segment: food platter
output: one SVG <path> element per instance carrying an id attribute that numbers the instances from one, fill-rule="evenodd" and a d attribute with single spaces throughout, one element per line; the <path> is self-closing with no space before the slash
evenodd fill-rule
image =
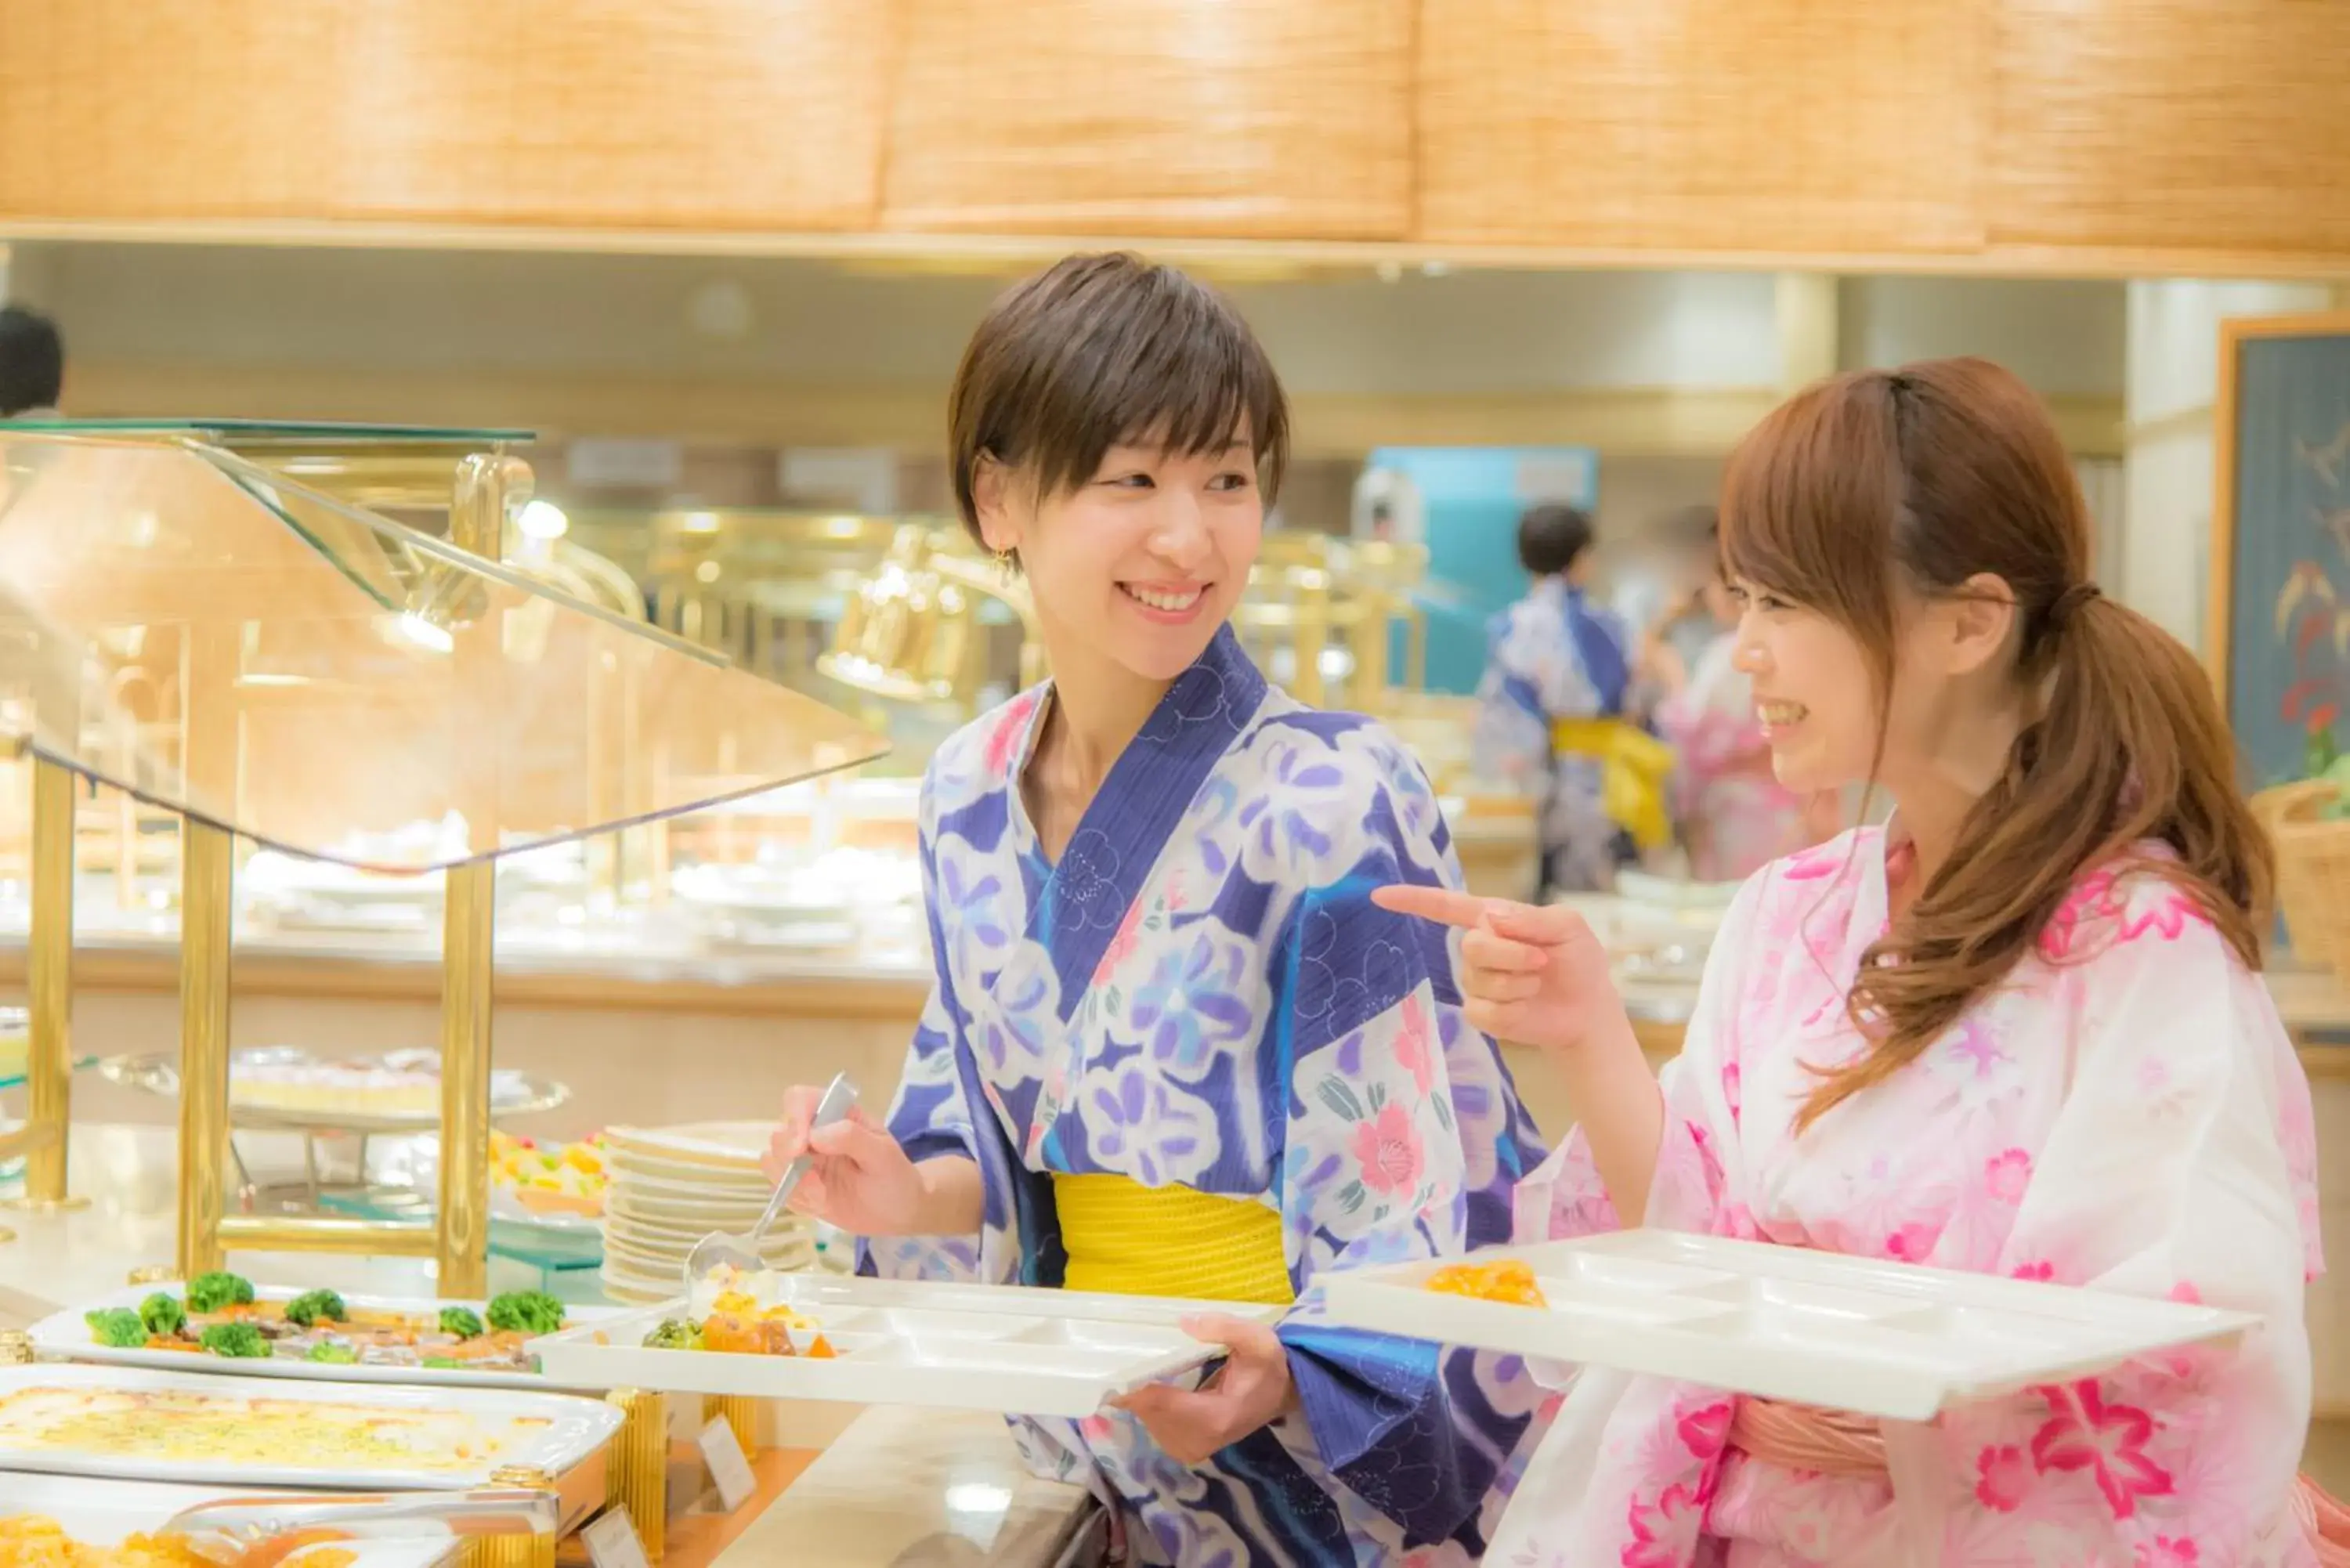
<path id="1" fill-rule="evenodd" d="M 1107 1400 L 1149 1384 L 1183 1379 L 1222 1352 L 1184 1334 L 1179 1324 L 1186 1314 L 1210 1310 L 1270 1322 L 1271 1308 L 1005 1287 L 936 1284 L 769 1272 L 733 1288 L 753 1299 L 727 1312 L 724 1293 L 709 1289 L 608 1322 L 581 1325 L 532 1343 L 549 1378 L 579 1385 L 751 1397 L 904 1405 L 1075 1418 L 1094 1415 Z M 754 1335 L 775 1347 L 763 1351 L 692 1347 L 722 1314 L 731 1319 L 731 1343 Z"/>
<path id="2" fill-rule="evenodd" d="M 0 1448 L 10 1469 L 47 1474 L 234 1486 L 394 1490 L 454 1490 L 486 1485 L 502 1467 L 525 1465 L 558 1478 L 600 1452 L 621 1423 L 619 1409 L 597 1400 L 551 1394 L 484 1389 L 400 1387 L 167 1373 L 139 1368 L 38 1364 L 0 1368 Z"/>
<path id="3" fill-rule="evenodd" d="M 1477 1253 L 1470 1265 L 1426 1261 L 1324 1275 L 1330 1320 L 1378 1334 L 1664 1376 L 1742 1394 L 1900 1420 L 1927 1421 L 1951 1404 L 2095 1375 L 2138 1356 L 2200 1342 L 2222 1345 L 2260 1324 L 2257 1316 L 2207 1307 L 1732 1240 L 1645 1229 Z M 1532 1287 L 1531 1301 L 1492 1299 Z"/>
<path id="4" fill-rule="evenodd" d="M 231 1058 L 230 1112 L 232 1125 L 240 1128 L 394 1134 L 432 1132 L 440 1127 L 437 1052 L 406 1051 L 332 1063 L 293 1045 L 238 1049 Z M 558 1108 L 570 1098 L 567 1085 L 526 1074 L 501 1071 L 492 1076 L 491 1113 L 499 1117 L 531 1116 Z M 181 1091 L 176 1057 L 167 1054 L 113 1056 L 99 1063 L 99 1073 L 112 1083 L 175 1099 Z"/>
<path id="5" fill-rule="evenodd" d="M 129 1536 L 150 1534 L 185 1508 L 225 1499 L 264 1501 L 267 1494 L 171 1484 L 0 1473 L 0 1562 L 10 1561 L 12 1542 L 24 1543 L 30 1520 L 53 1521 L 66 1536 L 83 1546 L 110 1549 L 121 1546 Z M 455 1556 L 463 1542 L 452 1535 L 419 1535 L 398 1538 L 354 1540 L 303 1548 L 280 1560 L 279 1568 L 320 1568 L 348 1554 L 348 1568 L 439 1568 Z M 147 1556 L 143 1568 L 173 1568 L 173 1561 Z"/>
<path id="6" fill-rule="evenodd" d="M 185 1314 L 188 1286 L 171 1283 L 126 1289 L 39 1321 L 31 1330 L 35 1349 L 43 1355 L 96 1364 L 196 1374 L 336 1383 L 546 1390 L 551 1382 L 532 1367 L 527 1343 L 554 1310 L 566 1326 L 595 1324 L 620 1315 L 617 1309 L 555 1303 L 532 1293 L 517 1293 L 488 1302 L 336 1295 L 345 1317 L 316 1317 L 308 1331 L 286 1321 L 285 1306 L 310 1293 L 281 1287 L 253 1287 L 254 1302 L 196 1314 L 171 1336 L 152 1334 L 137 1345 L 105 1343 L 95 1319 L 105 1314 L 137 1313 L 158 1294 L 179 1303 Z M 266 1355 L 224 1355 L 194 1342 L 199 1324 L 248 1320 L 266 1343 Z M 442 1328 L 443 1312 L 470 1314 L 479 1332 L 468 1337 Z M 320 1345 L 355 1355 L 355 1360 L 309 1359 Z M 502 1321 L 522 1325 L 500 1330 Z"/>

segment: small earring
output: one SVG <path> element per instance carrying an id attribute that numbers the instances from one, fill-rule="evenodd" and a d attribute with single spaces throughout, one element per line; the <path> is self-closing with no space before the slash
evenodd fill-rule
<path id="1" fill-rule="evenodd" d="M 1015 575 L 1016 564 L 1014 553 L 1008 549 L 1000 549 L 993 553 L 993 563 L 1000 576 L 1008 583 Z"/>

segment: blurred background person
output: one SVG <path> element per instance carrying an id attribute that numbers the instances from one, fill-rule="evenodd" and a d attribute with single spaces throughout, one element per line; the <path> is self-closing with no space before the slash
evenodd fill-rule
<path id="1" fill-rule="evenodd" d="M 1535 894 L 1612 890 L 1617 872 L 1670 836 L 1663 791 L 1670 754 L 1641 728 L 1629 637 L 1622 618 L 1590 595 L 1594 532 L 1590 515 L 1576 507 L 1546 503 L 1529 509 L 1519 522 L 1520 561 L 1533 582 L 1527 594 L 1493 619 L 1486 669 L 1480 684 L 1475 744 L 1479 774 L 1540 798 L 1540 868 Z"/>
<path id="2" fill-rule="evenodd" d="M 1684 613 L 1654 628 L 1644 649 L 1642 666 L 1660 693 L 1654 714 L 1659 733 L 1677 753 L 1674 808 L 1694 878 L 1705 882 L 1742 881 L 1762 866 L 1814 840 L 1804 800 L 1781 784 L 1774 774 L 1768 742 L 1754 709 L 1752 681 L 1735 664 L 1740 607 L 1720 568 L 1716 524 L 1710 508 L 1683 522 L 1692 539 L 1702 542 L 1691 556 L 1703 573 Z"/>

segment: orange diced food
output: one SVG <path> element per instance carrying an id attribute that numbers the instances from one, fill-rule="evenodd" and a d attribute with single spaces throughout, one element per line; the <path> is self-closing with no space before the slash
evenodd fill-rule
<path id="1" fill-rule="evenodd" d="M 1539 1307 L 1547 1305 L 1530 1266 L 1513 1259 L 1487 1263 L 1459 1263 L 1440 1270 L 1427 1280 L 1427 1290 L 1503 1303 Z"/>

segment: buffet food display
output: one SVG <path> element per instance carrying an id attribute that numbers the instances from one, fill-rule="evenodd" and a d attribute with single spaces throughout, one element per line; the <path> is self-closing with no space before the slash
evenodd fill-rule
<path id="1" fill-rule="evenodd" d="M 190 1523 L 185 1511 L 224 1501 L 221 1489 L 0 1473 L 0 1568 L 220 1568 L 217 1540 L 197 1541 L 179 1527 Z M 328 1541 L 287 1540 L 273 1568 L 437 1568 L 455 1557 L 463 1542 L 446 1531 L 387 1537 Z M 270 1494 L 239 1493 L 237 1500 L 266 1503 Z"/>
<path id="2" fill-rule="evenodd" d="M 440 1490 L 484 1486 L 504 1466 L 526 1466 L 557 1478 L 598 1453 L 620 1425 L 620 1412 L 595 1399 L 503 1390 L 356 1386 L 158 1372 L 121 1366 L 36 1365 L 0 1368 L 0 1449 L 15 1469 L 55 1474 L 245 1486 Z"/>
<path id="3" fill-rule="evenodd" d="M 609 1309 L 574 1307 L 539 1292 L 510 1292 L 480 1303 L 345 1296 L 333 1290 L 257 1287 L 239 1274 L 213 1271 L 182 1285 L 130 1288 L 88 1307 L 57 1314 L 34 1325 L 33 1345 L 43 1353 L 94 1363 L 333 1381 L 486 1386 L 545 1387 L 528 1342 L 577 1323 L 613 1316 Z"/>

